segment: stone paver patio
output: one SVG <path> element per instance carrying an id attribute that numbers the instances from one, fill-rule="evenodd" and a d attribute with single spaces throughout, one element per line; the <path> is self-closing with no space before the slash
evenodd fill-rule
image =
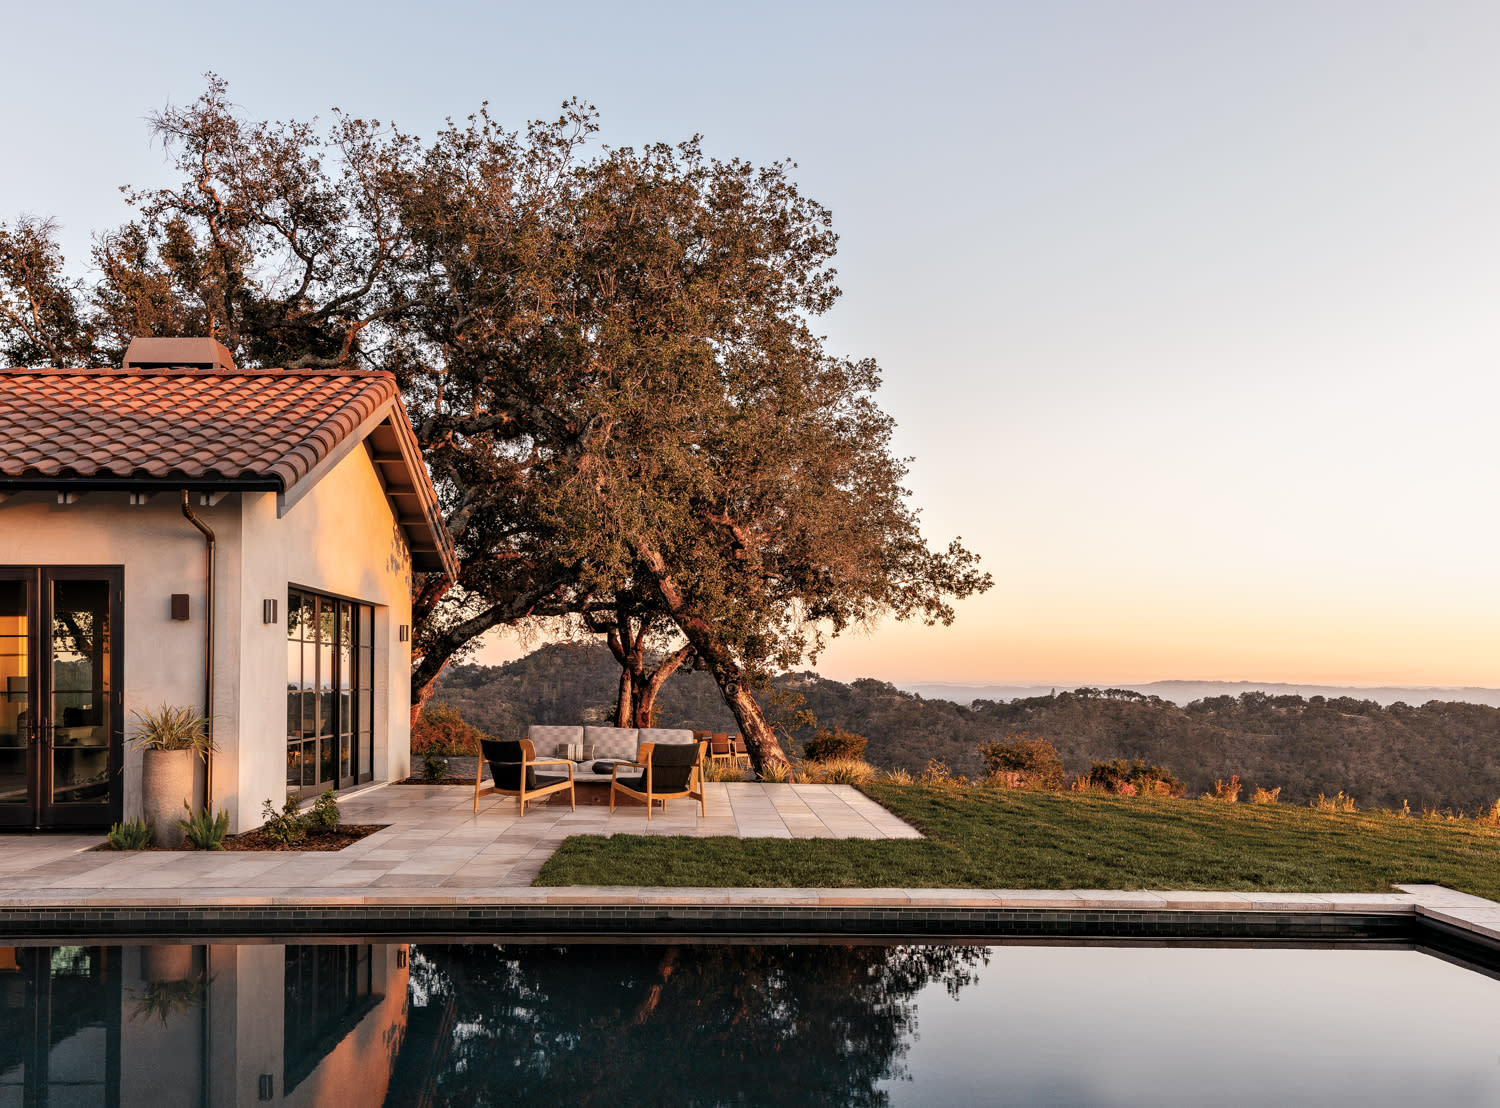
<path id="1" fill-rule="evenodd" d="M 345 823 L 391 825 L 338 852 L 95 852 L 88 849 L 102 841 L 98 835 L 19 835 L 0 838 L 0 906 L 63 903 L 178 903 L 208 895 L 223 903 L 285 903 L 288 899 L 365 897 L 406 901 L 508 892 L 527 887 L 564 838 L 581 833 L 789 838 L 919 838 L 918 831 L 850 786 L 708 783 L 706 816 L 700 817 L 697 802 L 674 800 L 648 820 L 643 804 L 622 800 L 612 815 L 607 805 L 536 803 L 520 818 L 513 797 L 485 794 L 475 815 L 471 789 L 452 786 L 392 786 L 366 790 L 340 802 Z"/>

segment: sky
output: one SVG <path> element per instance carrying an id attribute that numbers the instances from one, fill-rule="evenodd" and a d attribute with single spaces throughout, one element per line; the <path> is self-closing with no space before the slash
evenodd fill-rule
<path id="1" fill-rule="evenodd" d="M 1500 686 L 1500 592 L 1496 576 L 1500 325 L 1500 7 L 1490 3 L 1207 3 L 755 4 L 266 3 L 222 11 L 150 1 L 139 4 L 24 5 L 7 12 L 7 98 L 0 116 L 0 222 L 25 213 L 57 217 L 71 264 L 84 275 L 90 234 L 127 218 L 117 186 L 167 183 L 164 153 L 149 142 L 145 116 L 199 95 L 208 69 L 229 80 L 231 97 L 253 118 L 325 117 L 334 106 L 424 135 L 488 101 L 494 117 L 517 127 L 577 94 L 602 110 L 603 141 L 619 146 L 702 134 L 709 152 L 761 162 L 791 157 L 802 190 L 834 211 L 842 302 L 818 323 L 832 352 L 877 358 L 926 535 L 937 545 L 959 534 L 996 577 L 990 593 L 961 603 L 952 628 L 887 623 L 836 641 L 817 666 L 828 677 L 915 681 L 1125 684 L 1167 679 Z M 523 647 L 503 637 L 480 653 L 487 662 L 516 656 Z"/>

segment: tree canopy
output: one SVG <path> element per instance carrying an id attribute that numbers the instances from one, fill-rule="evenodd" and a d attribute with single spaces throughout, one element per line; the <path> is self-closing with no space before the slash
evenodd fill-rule
<path id="1" fill-rule="evenodd" d="M 782 755 L 749 689 L 771 672 L 815 657 L 828 635 L 887 616 L 951 622 L 952 602 L 991 583 L 961 543 L 929 549 L 903 483 L 907 464 L 891 452 L 892 419 L 877 406 L 878 366 L 830 354 L 809 324 L 838 298 L 831 213 L 799 192 L 788 161 L 763 166 L 708 156 L 700 139 L 633 149 L 597 145 L 597 112 L 571 100 L 557 119 L 508 132 L 483 110 L 423 141 L 386 124 L 336 112 L 330 124 L 249 122 L 230 104 L 226 84 L 214 77 L 195 104 L 164 109 L 150 120 L 182 180 L 174 187 L 126 190 L 139 218 L 95 238 L 93 283 L 68 281 L 49 223 L 0 224 L 0 347 L 14 363 L 116 362 L 134 335 L 213 334 L 245 365 L 313 368 L 360 364 L 397 375 L 455 541 L 461 572 L 454 583 L 433 576 L 414 582 L 414 710 L 421 707 L 443 667 L 493 626 L 569 614 L 597 628 L 657 629 L 666 654 L 712 672 L 759 763 Z"/>

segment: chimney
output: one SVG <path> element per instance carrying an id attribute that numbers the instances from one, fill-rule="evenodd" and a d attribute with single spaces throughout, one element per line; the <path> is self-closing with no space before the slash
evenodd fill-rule
<path id="1" fill-rule="evenodd" d="M 126 370 L 181 369 L 233 372 L 235 368 L 230 351 L 215 339 L 206 337 L 176 338 L 137 337 L 131 341 L 124 357 L 122 367 Z"/>

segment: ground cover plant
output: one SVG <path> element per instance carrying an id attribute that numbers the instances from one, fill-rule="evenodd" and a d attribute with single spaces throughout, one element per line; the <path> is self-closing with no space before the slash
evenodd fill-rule
<path id="1" fill-rule="evenodd" d="M 1481 820 L 1409 819 L 1396 812 L 1349 812 L 1276 804 L 1234 804 L 1151 795 L 1122 796 L 943 785 L 878 783 L 862 790 L 926 834 L 925 840 L 789 840 L 626 836 L 569 838 L 542 868 L 538 885 L 611 884 L 627 873 L 632 885 L 731 887 L 877 887 L 1186 889 L 1300 892 L 1388 891 L 1393 883 L 1436 883 L 1489 898 L 1500 898 L 1500 828 Z"/>

